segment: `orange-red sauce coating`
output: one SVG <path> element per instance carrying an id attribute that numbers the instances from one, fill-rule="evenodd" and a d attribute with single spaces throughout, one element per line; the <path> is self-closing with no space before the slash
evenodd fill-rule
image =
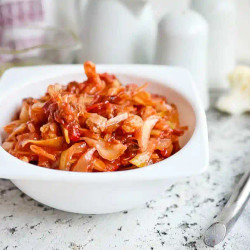
<path id="1" fill-rule="evenodd" d="M 146 166 L 164 160 L 179 150 L 179 138 L 188 127 L 180 127 L 178 113 L 176 106 L 168 103 L 165 97 L 149 93 L 145 90 L 147 83 L 139 87 L 133 83 L 123 86 L 116 76 L 106 73 L 100 74 L 96 73 L 95 65 L 91 62 L 85 62 L 84 67 L 87 78 L 85 82 L 71 82 L 66 86 L 55 84 L 49 86 L 45 95 L 39 99 L 29 98 L 23 100 L 21 108 L 16 119 L 4 127 L 7 135 L 2 147 L 11 154 L 23 161 L 47 168 L 81 172 L 97 172 L 127 170 Z"/>

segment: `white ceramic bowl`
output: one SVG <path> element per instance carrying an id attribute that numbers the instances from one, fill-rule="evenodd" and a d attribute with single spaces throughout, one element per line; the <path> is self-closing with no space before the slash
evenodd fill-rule
<path id="1" fill-rule="evenodd" d="M 66 211 L 87 214 L 97 214 L 108 213 L 135 208 L 154 198 L 181 177 L 203 173 L 208 165 L 208 149 L 207 128 L 205 114 L 190 75 L 185 69 L 174 67 L 143 65 L 101 65 L 97 67 L 98 72 L 109 72 L 117 75 L 123 83 L 135 83 L 142 84 L 146 82 L 151 82 L 148 91 L 166 96 L 169 102 L 175 103 L 178 107 L 181 124 L 189 126 L 189 130 L 180 141 L 182 149 L 171 157 L 159 163 L 139 169 L 120 172 L 92 173 L 81 173 L 52 170 L 28 164 L 12 156 L 0 147 L 0 177 L 10 179 L 18 188 L 31 197 L 40 202 L 52 207 Z M 55 68 L 55 76 L 44 80 L 45 74 L 39 74 L 39 67 L 30 67 L 29 70 L 23 68 L 23 77 L 26 83 L 18 84 L 18 74 L 14 75 L 16 71 L 11 69 L 3 79 L 2 84 L 13 84 L 7 79 L 16 79 L 15 86 L 0 96 L 0 127 L 1 143 L 5 136 L 2 127 L 10 121 L 20 105 L 23 98 L 31 96 L 38 97 L 44 94 L 48 85 L 55 83 L 65 84 L 73 80 L 82 81 L 84 77 L 82 66 L 48 66 L 42 69 L 52 72 Z M 38 75 L 37 80 L 30 80 L 29 72 Z M 19 69 L 18 73 L 22 73 L 22 69 Z"/>

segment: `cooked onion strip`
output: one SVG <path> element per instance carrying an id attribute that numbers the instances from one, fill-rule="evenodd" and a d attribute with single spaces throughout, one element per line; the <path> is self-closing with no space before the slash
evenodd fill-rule
<path id="1" fill-rule="evenodd" d="M 93 155 L 96 150 L 95 148 L 90 148 L 92 149 L 88 149 L 87 152 L 82 155 L 78 161 L 74 166 L 72 169 L 72 171 L 81 172 L 91 172 L 92 169 L 90 169 L 90 163 L 92 159 Z"/>
<path id="2" fill-rule="evenodd" d="M 107 127 L 117 124 L 127 119 L 128 117 L 128 113 L 124 113 L 120 114 L 115 117 L 108 120 L 106 124 Z"/>
<path id="3" fill-rule="evenodd" d="M 13 132 L 13 130 L 19 126 L 19 125 L 23 123 L 23 121 L 21 120 L 15 120 L 9 123 L 9 124 L 4 127 L 4 131 L 9 134 Z"/>
<path id="4" fill-rule="evenodd" d="M 14 148 L 15 144 L 14 142 L 4 142 L 2 145 L 2 146 L 4 149 L 4 150 L 8 151 Z"/>
<path id="5" fill-rule="evenodd" d="M 69 131 L 65 128 L 62 126 L 61 126 L 64 137 L 67 144 L 70 144 Z"/>
<path id="6" fill-rule="evenodd" d="M 56 159 L 56 156 L 47 152 L 47 151 L 42 148 L 35 145 L 31 145 L 30 147 L 31 151 L 35 153 L 40 156 L 43 156 L 53 161 L 57 160 Z"/>
<path id="7" fill-rule="evenodd" d="M 98 152 L 100 155 L 102 157 L 107 160 L 112 161 L 118 159 L 124 152 L 127 148 L 126 146 L 120 143 L 111 143 L 105 142 L 101 140 L 98 141 L 93 139 L 88 138 L 84 137 L 86 138 L 83 138 L 90 147 L 95 147 Z"/>
<path id="8" fill-rule="evenodd" d="M 148 117 L 144 122 L 143 126 L 142 127 L 138 133 L 137 137 L 138 143 L 141 149 L 141 151 L 145 151 L 147 149 L 151 131 L 159 119 L 159 117 L 155 115 Z"/>
<path id="9" fill-rule="evenodd" d="M 77 143 L 73 145 L 69 148 L 67 150 L 63 151 L 60 158 L 59 169 L 64 170 L 70 170 L 70 167 L 72 163 L 72 159 L 75 154 L 79 154 L 84 152 L 86 149 L 86 143 L 84 142 L 80 142 L 82 143 Z"/>
<path id="10" fill-rule="evenodd" d="M 105 163 L 101 160 L 97 158 L 94 158 L 93 168 L 98 171 L 103 172 L 107 171 L 106 170 L 106 166 Z"/>
<path id="11" fill-rule="evenodd" d="M 22 133 L 26 130 L 27 126 L 25 123 L 21 123 L 18 127 L 17 126 L 9 136 L 7 139 L 7 141 L 8 141 L 12 140 L 15 136 Z"/>
<path id="12" fill-rule="evenodd" d="M 148 165 L 148 163 L 155 148 L 155 143 L 156 142 L 152 141 L 151 142 L 149 145 L 149 146 L 146 151 L 143 152 L 138 154 L 132 159 L 129 162 L 135 166 L 139 168 L 143 167 L 147 165 Z"/>
<path id="13" fill-rule="evenodd" d="M 64 142 L 64 138 L 62 137 L 57 137 L 55 138 L 43 140 L 28 140 L 24 141 L 21 143 L 22 147 L 24 147 L 28 144 L 32 144 L 40 146 L 52 147 L 57 148 L 61 146 L 62 146 L 63 142 Z"/>

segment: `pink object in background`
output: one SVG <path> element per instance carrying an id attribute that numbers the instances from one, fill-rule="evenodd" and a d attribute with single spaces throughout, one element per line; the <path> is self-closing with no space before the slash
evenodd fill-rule
<path id="1" fill-rule="evenodd" d="M 14 26 L 18 26 L 28 23 L 26 22 L 31 23 L 44 20 L 43 19 L 43 12 L 41 0 L 22 0 L 18 1 L 8 0 L 3 0 L 0 4 L 0 27 L 3 28 L 9 28 Z"/>
<path id="2" fill-rule="evenodd" d="M 32 25 L 43 22 L 44 17 L 44 13 L 42 4 L 41 0 L 4 0 L 0 2 L 0 47 L 10 50 L 13 49 L 17 50 L 30 47 L 35 46 L 41 42 L 42 38 L 41 34 L 37 33 L 32 33 L 28 34 L 22 29 L 19 30 L 15 28 L 24 28 L 28 25 Z M 0 55 L 0 62 L 4 62 L 12 60 L 16 55 Z"/>

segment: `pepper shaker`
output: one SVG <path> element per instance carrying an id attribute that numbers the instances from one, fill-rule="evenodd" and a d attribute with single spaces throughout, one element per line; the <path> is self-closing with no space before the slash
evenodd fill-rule
<path id="1" fill-rule="evenodd" d="M 203 16 L 207 21 L 209 26 L 208 61 L 208 79 L 210 87 L 215 88 L 225 88 L 229 86 L 227 79 L 227 75 L 234 69 L 235 65 L 235 51 L 236 29 L 236 8 L 234 0 L 208 0 L 204 1 L 198 0 L 192 0 L 192 8 L 196 11 L 203 15 Z"/>
<path id="2" fill-rule="evenodd" d="M 208 28 L 206 20 L 199 14 L 191 10 L 184 10 L 182 11 L 165 15 L 159 24 L 158 29 L 157 48 L 155 62 L 158 64 L 162 64 L 180 66 L 184 67 L 189 70 L 193 77 L 205 109 L 209 108 L 209 102 L 207 80 L 207 62 Z"/>

